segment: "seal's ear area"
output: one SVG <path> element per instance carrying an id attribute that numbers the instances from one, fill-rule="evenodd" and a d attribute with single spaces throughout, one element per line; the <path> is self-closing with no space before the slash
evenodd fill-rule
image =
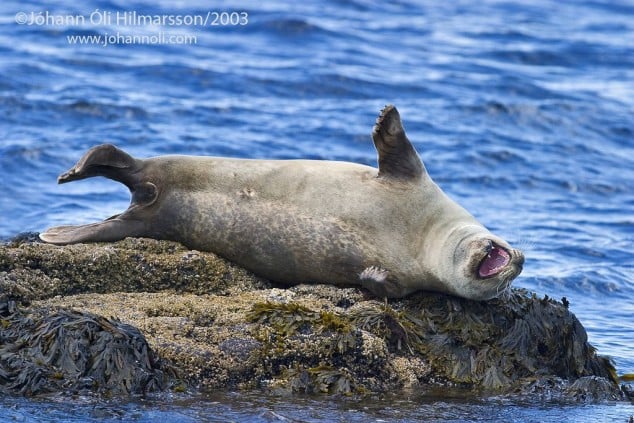
<path id="1" fill-rule="evenodd" d="M 153 204 L 157 199 L 159 195 L 159 191 L 156 185 L 151 182 L 144 182 L 134 185 L 132 191 L 132 199 L 131 204 L 134 206 L 148 206 Z"/>
<path id="2" fill-rule="evenodd" d="M 373 129 L 372 135 L 374 143 L 378 153 L 379 177 L 386 177 L 400 179 L 416 179 L 421 177 L 425 173 L 425 169 L 416 151 L 406 135 L 397 109 L 392 105 L 387 105 L 381 112 Z"/>
<path id="3" fill-rule="evenodd" d="M 92 148 L 68 171 L 57 177 L 60 184 L 96 176 L 104 176 L 123 183 L 130 187 L 132 181 L 130 175 L 139 165 L 139 161 L 135 159 L 127 153 L 111 144 L 104 144 Z"/>
<path id="4" fill-rule="evenodd" d="M 87 242 L 113 242 L 129 237 L 139 236 L 143 227 L 143 222 L 136 220 L 128 220 L 120 219 L 119 216 L 114 216 L 101 222 L 83 225 L 73 226 L 61 226 L 50 228 L 39 236 L 42 241 L 53 244 L 59 245 L 63 245 Z"/>

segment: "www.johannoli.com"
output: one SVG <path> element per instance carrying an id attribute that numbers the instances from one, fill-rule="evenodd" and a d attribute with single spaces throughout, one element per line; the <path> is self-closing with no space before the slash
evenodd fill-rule
<path id="1" fill-rule="evenodd" d="M 158 45 L 163 44 L 197 44 L 197 38 L 195 35 L 183 34 L 167 34 L 163 32 L 150 35 L 127 35 L 118 33 L 112 34 L 106 33 L 102 35 L 67 35 L 67 41 L 69 44 L 84 45 L 99 45 L 105 47 L 112 45 L 123 45 L 146 44 Z"/>

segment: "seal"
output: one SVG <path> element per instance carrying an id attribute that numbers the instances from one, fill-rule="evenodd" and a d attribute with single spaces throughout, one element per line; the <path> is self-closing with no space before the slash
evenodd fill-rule
<path id="1" fill-rule="evenodd" d="M 185 156 L 162 156 L 140 160 L 109 144 L 93 147 L 68 171 L 58 178 L 59 184 L 102 175 L 125 184 L 131 192 L 131 204 L 126 211 L 100 222 L 86 225 L 54 227 L 39 235 L 43 241 L 59 245 L 84 242 L 112 242 L 128 237 L 144 237 L 177 241 L 192 249 L 213 252 L 265 278 L 282 283 L 329 283 L 341 285 L 359 284 L 379 297 L 402 297 L 419 290 L 437 291 L 475 300 L 488 300 L 505 291 L 523 268 L 524 255 L 490 232 L 463 208 L 453 201 L 433 182 L 405 132 L 397 109 L 389 104 L 382 111 L 373 129 L 372 136 L 378 155 L 378 168 L 347 162 L 304 160 L 262 160 Z"/>

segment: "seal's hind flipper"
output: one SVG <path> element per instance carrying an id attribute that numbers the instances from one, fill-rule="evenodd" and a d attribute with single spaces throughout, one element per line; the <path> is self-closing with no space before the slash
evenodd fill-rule
<path id="1" fill-rule="evenodd" d="M 143 222 L 136 220 L 124 220 L 117 218 L 120 216 L 115 216 L 104 221 L 90 224 L 74 226 L 61 226 L 50 228 L 38 236 L 45 242 L 58 245 L 62 245 L 86 242 L 113 242 L 129 237 L 139 236 L 143 227 Z"/>
<path id="2" fill-rule="evenodd" d="M 381 112 L 373 129 L 372 136 L 374 143 L 378 153 L 379 177 L 384 177 L 400 179 L 416 179 L 421 177 L 425 173 L 425 169 L 416 151 L 406 135 L 397 109 L 392 105 L 387 105 Z"/>
<path id="3" fill-rule="evenodd" d="M 122 150 L 110 144 L 103 144 L 92 148 L 68 171 L 62 174 L 57 178 L 60 184 L 83 179 L 95 176 L 103 176 L 123 183 L 130 188 L 134 185 L 133 174 L 139 169 L 141 161 L 134 158 Z"/>
<path id="4" fill-rule="evenodd" d="M 123 213 L 100 222 L 90 224 L 74 226 L 62 226 L 51 228 L 40 235 L 40 239 L 49 243 L 61 245 L 85 242 L 113 242 L 129 237 L 144 236 L 145 223 L 137 217 L 136 210 L 153 204 L 158 197 L 159 192 L 157 187 L 154 183 L 142 180 L 143 161 L 135 159 L 124 151 L 110 144 L 104 144 L 92 148 L 68 171 L 59 176 L 58 183 L 64 183 L 96 176 L 103 176 L 125 184 L 130 190 L 132 194 L 131 206 Z"/>

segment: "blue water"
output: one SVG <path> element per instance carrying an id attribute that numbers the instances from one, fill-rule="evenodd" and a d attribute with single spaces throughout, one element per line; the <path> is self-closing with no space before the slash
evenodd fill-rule
<path id="1" fill-rule="evenodd" d="M 292 1 L 218 2 L 131 2 L 120 0 L 60 1 L 48 8 L 43 2 L 3 0 L 0 6 L 0 238 L 24 231 L 41 231 L 52 225 L 97 221 L 126 209 L 129 199 L 126 188 L 112 181 L 96 179 L 58 186 L 55 179 L 93 145 L 109 141 L 140 157 L 171 153 L 259 158 L 306 158 L 351 161 L 375 165 L 375 153 L 369 134 L 378 111 L 388 102 L 399 108 L 409 135 L 437 183 L 492 230 L 526 251 L 525 270 L 514 284 L 556 298 L 566 296 L 599 352 L 613 357 L 619 373 L 634 373 L 634 36 L 634 4 L 630 1 L 416 1 L 395 2 L 326 0 L 307 4 Z M 143 26 L 88 21 L 95 10 L 111 12 L 135 11 L 139 14 L 205 15 L 209 12 L 247 12 L 246 25 L 210 26 Z M 69 44 L 68 36 L 104 36 L 118 33 L 122 35 L 164 35 L 196 36 L 196 44 Z M 51 20 L 42 25 L 17 25 L 17 12 L 48 12 Z M 53 16 L 85 16 L 85 25 L 61 25 Z M 540 410 L 527 405 L 526 412 L 540 420 Z M 151 409 L 140 412 L 143 419 L 158 411 Z M 482 412 L 474 403 L 472 419 Z"/>
<path id="2" fill-rule="evenodd" d="M 463 395 L 444 397 L 421 397 L 414 393 L 394 395 L 362 402 L 352 399 L 301 396 L 293 399 L 264 396 L 256 392 L 239 393 L 229 392 L 193 398 L 171 395 L 158 399 L 125 401 L 117 400 L 95 402 L 84 398 L 74 399 L 71 404 L 58 398 L 42 399 L 16 403 L 14 399 L 0 399 L 0 415 L 8 421 L 27 422 L 128 422 L 149 423 L 164 422 L 187 423 L 214 422 L 308 422 L 312 423 L 327 422 L 363 423 L 370 422 L 466 422 L 470 421 L 538 423 L 559 421 L 580 423 L 615 422 L 626 422 L 634 410 L 632 406 L 626 403 L 564 405 L 555 403 L 515 402 L 499 398 L 489 398 L 465 402 Z"/>

